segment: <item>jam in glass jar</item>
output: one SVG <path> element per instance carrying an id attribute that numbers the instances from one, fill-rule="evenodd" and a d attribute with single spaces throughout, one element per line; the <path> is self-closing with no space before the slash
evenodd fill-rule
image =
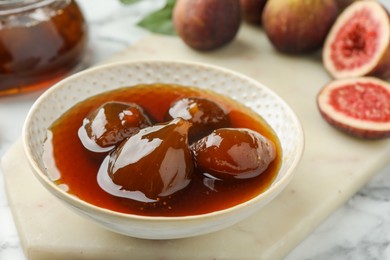
<path id="1" fill-rule="evenodd" d="M 76 2 L 72 0 L 0 0 L 0 95 L 14 94 L 47 87 L 64 77 L 77 67 L 83 59 L 87 43 L 87 27 L 82 13 Z"/>

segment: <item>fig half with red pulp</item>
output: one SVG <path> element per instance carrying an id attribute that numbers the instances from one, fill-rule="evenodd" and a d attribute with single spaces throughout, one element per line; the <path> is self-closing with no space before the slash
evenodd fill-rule
<path id="1" fill-rule="evenodd" d="M 354 136 L 371 139 L 390 137 L 390 84 L 382 80 L 370 77 L 362 77 L 360 78 L 335 80 L 326 85 L 320 92 L 317 98 L 317 104 L 320 112 L 323 117 L 328 123 L 345 132 Z"/>
<path id="2" fill-rule="evenodd" d="M 258 176 L 266 170 L 271 162 L 275 159 L 276 153 L 274 144 L 262 135 L 249 129 L 241 128 L 222 128 L 214 131 L 209 135 L 199 140 L 193 144 L 191 148 L 194 155 L 196 167 L 200 168 L 207 176 L 211 176 L 215 178 L 225 180 L 242 179 L 248 179 Z"/>
<path id="3" fill-rule="evenodd" d="M 169 196 L 185 188 L 190 182 L 193 171 L 192 155 L 188 145 L 188 130 L 190 126 L 189 122 L 179 118 L 165 124 L 159 124 L 142 129 L 136 134 L 121 143 L 111 154 L 106 157 L 99 170 L 98 175 L 98 182 L 101 188 L 114 196 L 125 197 L 135 200 L 145 202 L 151 202 L 156 201 L 160 198 Z"/>
<path id="4" fill-rule="evenodd" d="M 350 5 L 341 13 L 331 29 L 324 44 L 323 57 L 323 63 L 328 72 L 336 79 L 343 78 L 359 77 L 368 75 L 382 78 L 386 78 L 390 76 L 390 21 L 388 12 L 381 4 L 376 1 L 357 1 Z"/>

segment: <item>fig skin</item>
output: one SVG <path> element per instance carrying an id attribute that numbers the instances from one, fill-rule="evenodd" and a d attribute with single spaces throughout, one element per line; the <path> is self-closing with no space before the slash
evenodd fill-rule
<path id="1" fill-rule="evenodd" d="M 222 107 L 221 107 L 216 103 L 210 100 L 204 98 L 194 97 L 190 97 L 186 98 L 183 98 L 176 101 L 172 104 L 165 116 L 165 120 L 171 120 L 179 117 L 191 122 L 191 126 L 189 132 L 189 143 L 201 138 L 209 134 L 214 130 L 220 128 L 228 127 L 230 124 L 230 120 L 229 116 Z"/>
<path id="2" fill-rule="evenodd" d="M 322 57 L 323 65 L 333 79 L 354 78 L 366 76 L 372 76 L 384 79 L 390 78 L 390 18 L 389 13 L 383 5 L 376 1 L 356 1 L 343 10 L 333 25 L 326 39 L 323 50 Z M 360 21 L 356 20 L 356 14 L 360 14 L 365 11 L 364 17 Z M 355 31 L 350 30 L 352 22 Z M 353 65 L 357 64 L 359 65 L 351 68 L 351 64 Z"/>
<path id="3" fill-rule="evenodd" d="M 336 0 L 336 2 L 338 6 L 340 11 L 342 11 L 354 2 L 359 0 Z"/>
<path id="4" fill-rule="evenodd" d="M 136 134 L 124 141 L 107 157 L 108 162 L 103 163 L 98 175 L 108 175 L 114 184 L 120 187 L 113 195 L 117 195 L 125 197 L 129 194 L 129 198 L 137 200 L 137 197 L 132 197 L 132 193 L 136 192 L 141 193 L 148 199 L 153 201 L 170 196 L 184 189 L 191 181 L 193 170 L 192 154 L 188 145 L 188 130 L 191 124 L 187 121 L 179 118 L 166 123 L 152 126 L 142 129 Z M 112 183 L 105 183 L 99 180 L 99 184 L 105 190 L 109 192 L 112 190 Z"/>
<path id="5" fill-rule="evenodd" d="M 390 84 L 382 80 L 371 77 L 356 78 L 332 80 L 321 89 L 317 96 L 317 107 L 324 120 L 334 127 L 345 133 L 358 138 L 369 139 L 380 139 L 390 137 Z M 350 92 L 345 87 L 356 88 Z M 342 92 L 335 92 L 343 88 Z"/>
<path id="6" fill-rule="evenodd" d="M 80 140 L 86 149 L 93 152 L 107 152 L 126 138 L 136 133 L 141 129 L 151 125 L 151 121 L 143 109 L 138 105 L 133 103 L 117 102 L 114 101 L 110 102 L 106 102 L 89 114 L 83 121 L 82 125 L 77 132 Z"/>
<path id="7" fill-rule="evenodd" d="M 267 1 L 268 0 L 240 0 L 240 4 L 241 6 L 243 19 L 253 24 L 261 25 L 261 19 L 263 11 L 264 8 Z"/>
<path id="8" fill-rule="evenodd" d="M 173 11 L 173 23 L 176 32 L 187 45 L 194 49 L 206 51 L 218 48 L 232 41 L 235 37 L 239 29 L 241 22 L 241 12 L 239 0 L 178 0 Z"/>
<path id="9" fill-rule="evenodd" d="M 330 29 L 339 14 L 339 10 L 335 0 L 283 0 L 268 0 L 263 11 L 262 24 L 266 34 L 273 46 L 279 51 L 283 53 L 294 54 L 311 53 L 321 48 Z"/>
<path id="10" fill-rule="evenodd" d="M 191 149 L 194 155 L 195 164 L 197 168 L 202 170 L 206 176 L 211 176 L 214 178 L 227 181 L 236 180 L 244 180 L 256 177 L 263 173 L 268 167 L 271 162 L 275 159 L 276 155 L 275 145 L 269 140 L 257 132 L 244 128 L 222 128 L 214 131 L 209 135 L 199 140 L 192 145 Z"/>

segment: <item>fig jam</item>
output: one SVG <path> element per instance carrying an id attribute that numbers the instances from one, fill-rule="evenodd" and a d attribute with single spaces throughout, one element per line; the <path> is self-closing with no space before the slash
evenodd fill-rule
<path id="1" fill-rule="evenodd" d="M 64 186 L 68 192 L 91 204 L 114 211 L 139 215 L 154 216 L 185 216 L 203 214 L 225 209 L 249 200 L 261 193 L 270 186 L 276 176 L 281 164 L 282 152 L 278 138 L 269 125 L 258 115 L 250 109 L 231 99 L 211 91 L 197 88 L 162 84 L 154 84 L 150 85 L 140 85 L 132 87 L 125 87 L 94 96 L 77 104 L 61 116 L 49 129 L 44 153 L 54 153 L 44 158 L 54 158 L 54 162 L 46 161 L 46 165 L 54 165 L 59 175 L 54 181 L 59 185 Z M 165 123 L 164 117 L 172 104 L 180 98 L 195 97 L 206 98 L 217 103 L 226 111 L 230 119 L 229 128 L 247 128 L 260 133 L 275 144 L 276 152 L 276 157 L 264 172 L 258 176 L 247 180 L 227 181 L 212 179 L 199 170 L 195 169 L 190 183 L 186 188 L 174 194 L 154 202 L 142 202 L 126 198 L 114 196 L 104 191 L 99 185 L 97 179 L 97 174 L 105 156 L 91 152 L 84 148 L 78 136 L 78 130 L 83 123 L 83 119 L 87 117 L 90 113 L 108 101 L 129 102 L 134 103 L 142 107 L 149 116 L 153 119 L 153 123 Z"/>
<path id="2" fill-rule="evenodd" d="M 74 0 L 15 0 L 11 1 L 0 1 L 0 96 L 19 93 L 47 87 L 59 80 L 75 68 L 83 58 L 87 41 L 87 27 L 81 10 Z"/>

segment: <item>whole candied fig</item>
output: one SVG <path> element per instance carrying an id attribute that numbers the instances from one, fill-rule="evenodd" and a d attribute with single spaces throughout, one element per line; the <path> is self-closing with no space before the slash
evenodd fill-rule
<path id="1" fill-rule="evenodd" d="M 285 53 L 295 54 L 311 52 L 319 49 L 323 44 L 329 30 L 337 17 L 339 10 L 335 0 L 273 0 L 268 0 L 263 11 L 262 21 L 262 25 L 269 39 L 274 47 L 279 51 Z"/>
<path id="2" fill-rule="evenodd" d="M 176 32 L 186 44 L 195 49 L 202 50 L 209 50 L 217 48 L 233 40 L 239 28 L 241 21 L 241 12 L 239 0 L 178 0 L 173 11 L 173 21 Z"/>
<path id="3" fill-rule="evenodd" d="M 192 123 L 189 134 L 190 143 L 209 134 L 214 130 L 219 128 L 228 127 L 230 122 L 228 115 L 223 108 L 216 103 L 210 100 L 204 98 L 194 97 L 186 97 L 178 100 L 172 104 L 168 111 L 166 117 L 165 115 L 166 120 L 171 120 L 171 119 L 180 117 Z"/>
<path id="4" fill-rule="evenodd" d="M 243 128 L 222 128 L 214 131 L 209 135 L 195 142 L 191 147 L 194 155 L 196 166 L 204 172 L 218 179 L 226 180 L 237 179 L 246 179 L 256 177 L 266 170 L 271 162 L 275 159 L 276 153 L 274 144 L 269 140 L 257 132 Z"/>
<path id="5" fill-rule="evenodd" d="M 136 134 L 130 137 L 119 145 L 105 160 L 99 170 L 98 177 L 99 185 L 105 190 L 113 195 L 146 202 L 155 201 L 161 198 L 169 196 L 185 188 L 190 182 L 193 170 L 192 154 L 188 146 L 188 141 L 187 136 L 190 123 L 179 118 L 165 124 L 156 125 L 142 129 Z"/>
<path id="6" fill-rule="evenodd" d="M 141 107 L 134 103 L 112 102 L 107 102 L 95 110 L 83 120 L 83 125 L 79 128 L 78 135 L 84 147 L 93 152 L 105 152 L 111 150 L 114 146 L 141 129 L 151 125 L 151 122 Z"/>

